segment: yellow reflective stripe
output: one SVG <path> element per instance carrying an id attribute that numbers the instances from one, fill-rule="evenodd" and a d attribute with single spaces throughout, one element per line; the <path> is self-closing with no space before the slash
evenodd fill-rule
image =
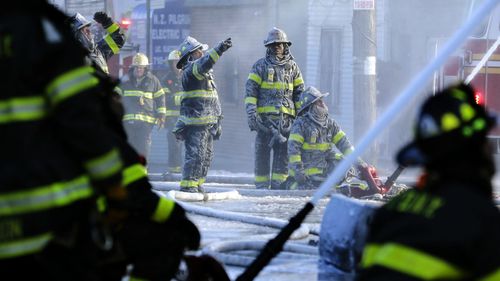
<path id="1" fill-rule="evenodd" d="M 318 168 L 307 168 L 309 169 L 305 169 L 304 173 L 306 174 L 304 175 L 313 175 L 322 174 L 323 172 L 323 170 Z"/>
<path id="2" fill-rule="evenodd" d="M 500 280 L 500 268 L 499 268 L 491 274 L 489 274 L 486 276 L 478 280 L 481 281 L 496 281 Z"/>
<path id="3" fill-rule="evenodd" d="M 188 180 L 181 180 L 180 185 L 180 187 L 189 187 L 187 188 L 194 187 L 198 187 L 198 181 Z"/>
<path id="4" fill-rule="evenodd" d="M 336 144 L 345 136 L 345 132 L 344 131 L 340 131 L 333 137 L 332 141 L 335 145 Z"/>
<path id="5" fill-rule="evenodd" d="M 199 118 L 191 117 L 181 116 L 180 115 L 179 120 L 183 122 L 187 125 L 195 125 L 212 124 L 218 122 L 218 117 L 216 116 L 211 116 L 197 117 Z"/>
<path id="6" fill-rule="evenodd" d="M 123 95 L 123 93 L 122 89 L 117 86 L 114 88 L 114 90 L 115 92 L 121 95 Z"/>
<path id="7" fill-rule="evenodd" d="M 465 104 L 460 105 L 460 112 L 461 116 L 464 121 L 469 121 L 474 117 L 476 113 L 474 109 L 468 104 L 463 103 Z"/>
<path id="8" fill-rule="evenodd" d="M 203 80 L 204 78 L 204 76 L 199 73 L 198 68 L 198 64 L 196 63 L 194 63 L 192 70 L 193 75 L 199 80 Z"/>
<path id="9" fill-rule="evenodd" d="M 49 185 L 32 188 L 32 189 L 19 192 L 13 192 L 2 194 L 0 196 L 0 216 L 9 216 L 32 212 L 58 207 L 65 206 L 74 202 L 75 201 L 90 197 L 93 193 L 88 177 L 84 176 L 79 177 L 65 182 L 57 182 Z"/>
<path id="10" fill-rule="evenodd" d="M 300 85 L 304 84 L 304 82 L 302 78 L 303 77 L 299 77 L 299 78 L 294 79 L 293 84 L 294 87 L 296 87 Z"/>
<path id="11" fill-rule="evenodd" d="M 458 128 L 460 126 L 460 122 L 459 118 L 452 113 L 444 113 L 441 119 L 441 129 L 445 132 Z"/>
<path id="12" fill-rule="evenodd" d="M 153 99 L 153 93 L 151 92 L 147 92 L 136 90 L 126 90 L 124 91 L 123 92 L 123 96 L 132 96 L 143 97 L 149 99 Z"/>
<path id="13" fill-rule="evenodd" d="M 218 98 L 217 92 L 214 90 L 210 91 L 204 90 L 194 90 L 190 91 L 182 92 L 182 99 L 193 98 Z"/>
<path id="14" fill-rule="evenodd" d="M 258 107 L 257 110 L 258 113 L 278 113 L 282 112 L 293 116 L 295 115 L 295 109 L 290 109 L 283 106 L 279 107 L 281 108 L 277 108 L 274 106 L 265 106 L 263 107 Z"/>
<path id="15" fill-rule="evenodd" d="M 213 62 L 216 63 L 218 61 L 219 57 L 218 53 L 214 50 L 216 49 L 211 49 L 210 51 L 209 49 L 209 54 Z"/>
<path id="16" fill-rule="evenodd" d="M 136 181 L 147 177 L 147 172 L 146 167 L 140 164 L 135 164 L 133 165 L 128 167 L 123 170 L 122 177 L 122 186 L 126 186 Z"/>
<path id="17" fill-rule="evenodd" d="M 168 94 L 172 93 L 168 87 L 163 87 L 165 88 L 162 88 L 165 94 Z"/>
<path id="18" fill-rule="evenodd" d="M 118 150 L 112 149 L 104 155 L 97 157 L 86 162 L 84 165 L 86 169 L 89 173 L 90 177 L 94 179 L 103 179 L 108 177 L 118 172 L 122 167 L 122 162 L 120 158 Z"/>
<path id="19" fill-rule="evenodd" d="M 256 174 L 255 178 L 255 182 L 258 183 L 270 181 L 268 180 L 270 179 L 268 175 L 264 176 L 257 176 Z"/>
<path id="20" fill-rule="evenodd" d="M 303 144 L 302 149 L 307 150 L 314 150 L 325 151 L 330 149 L 331 148 L 331 144 L 329 143 L 307 143 L 307 142 Z"/>
<path id="21" fill-rule="evenodd" d="M 251 104 L 256 105 L 257 103 L 257 98 L 253 97 L 246 97 L 245 100 L 245 104 Z"/>
<path id="22" fill-rule="evenodd" d="M 157 113 L 162 114 L 166 114 L 167 110 L 166 107 L 160 107 L 158 108 L 157 109 Z"/>
<path id="23" fill-rule="evenodd" d="M 179 93 L 175 93 L 174 98 L 174 105 L 178 106 L 182 104 L 181 103 L 183 96 L 182 97 L 183 93 L 184 92 L 177 92 Z"/>
<path id="24" fill-rule="evenodd" d="M 157 98 L 162 96 L 166 94 L 165 93 L 162 88 L 161 90 L 160 88 L 160 90 L 154 93 L 153 94 L 153 98 Z"/>
<path id="25" fill-rule="evenodd" d="M 344 158 L 344 154 L 339 153 L 335 153 L 334 157 L 336 160 L 340 160 Z"/>
<path id="26" fill-rule="evenodd" d="M 119 48 L 111 36 L 109 34 L 104 37 L 105 42 L 107 43 L 111 50 L 112 50 L 113 54 L 115 54 L 119 53 Z"/>
<path id="27" fill-rule="evenodd" d="M 146 122 L 151 123 L 155 123 L 157 118 L 141 114 L 125 114 L 123 120 L 126 121 L 133 120 L 137 120 Z"/>
<path id="28" fill-rule="evenodd" d="M 273 173 L 272 172 L 272 176 L 271 179 L 275 181 L 285 181 L 287 179 L 288 175 L 289 174 Z"/>
<path id="29" fill-rule="evenodd" d="M 24 121 L 37 120 L 43 118 L 46 114 L 44 97 L 40 96 L 33 96 L 31 97 L 14 98 L 4 101 L 0 101 L 0 124 L 4 123 L 20 121 Z"/>
<path id="30" fill-rule="evenodd" d="M 260 76 L 258 74 L 254 73 L 250 73 L 248 77 L 248 80 L 252 80 L 253 81 L 259 85 L 263 84 L 262 83 L 262 80 Z"/>
<path id="31" fill-rule="evenodd" d="M 20 239 L 7 242 L 0 243 L 0 259 L 9 258 L 26 255 L 38 252 L 42 250 L 48 243 L 53 237 L 52 233 L 45 233 L 40 235 L 23 239 Z"/>
<path id="32" fill-rule="evenodd" d="M 293 90 L 293 83 L 277 82 L 271 82 L 263 81 L 260 88 L 267 89 L 286 90 Z"/>
<path id="33" fill-rule="evenodd" d="M 113 24 L 106 28 L 106 30 L 108 33 L 112 33 L 119 29 L 119 25 L 117 23 L 113 23 Z"/>
<path id="34" fill-rule="evenodd" d="M 300 134 L 292 133 L 291 135 L 290 133 L 289 140 L 292 140 L 302 144 L 304 143 L 304 139 Z"/>
<path id="35" fill-rule="evenodd" d="M 205 183 L 206 179 L 204 178 L 200 178 L 198 182 L 199 186 L 200 186 Z"/>
<path id="36" fill-rule="evenodd" d="M 290 155 L 289 158 L 289 162 L 292 163 L 300 162 L 302 161 L 301 159 L 301 155 Z"/>
<path id="37" fill-rule="evenodd" d="M 288 174 L 291 176 L 295 176 L 295 174 L 296 174 L 294 170 L 290 169 L 288 169 Z"/>
<path id="38" fill-rule="evenodd" d="M 179 110 L 166 110 L 165 114 L 167 115 L 165 116 L 179 116 L 180 112 Z"/>
<path id="39" fill-rule="evenodd" d="M 74 69 L 63 74 L 54 79 L 48 86 L 46 90 L 52 103 L 57 104 L 70 97 L 83 91 L 95 86 L 99 83 L 98 79 L 91 74 L 95 71 L 91 66 L 85 66 Z"/>
<path id="40" fill-rule="evenodd" d="M 299 101 L 297 102 L 295 102 L 294 105 L 296 109 L 299 109 L 302 103 Z"/>
<path id="41" fill-rule="evenodd" d="M 465 273 L 455 266 L 441 259 L 424 252 L 418 250 L 401 244 L 393 243 L 389 243 L 383 245 L 369 244 L 365 247 L 361 263 L 362 267 L 367 268 L 373 266 L 381 266 L 418 278 L 426 280 L 447 279 L 459 279 L 465 277 Z"/>
<path id="42" fill-rule="evenodd" d="M 166 198 L 162 197 L 160 197 L 158 203 L 154 212 L 152 216 L 152 220 L 159 223 L 164 222 L 169 218 L 175 205 L 175 202 Z"/>

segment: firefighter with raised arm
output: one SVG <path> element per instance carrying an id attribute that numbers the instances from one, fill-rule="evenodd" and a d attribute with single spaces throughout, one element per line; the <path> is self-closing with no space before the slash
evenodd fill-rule
<path id="1" fill-rule="evenodd" d="M 291 43 L 284 32 L 277 28 L 272 28 L 263 44 L 267 48 L 265 57 L 260 59 L 253 65 L 246 83 L 246 93 L 245 102 L 249 128 L 257 133 L 255 141 L 255 183 L 257 189 L 279 189 L 287 177 L 288 162 L 287 149 L 287 141 L 292 122 L 296 115 L 297 103 L 304 88 L 304 84 L 301 72 L 289 50 Z M 273 154 L 271 168 L 271 151 Z"/>
<path id="2" fill-rule="evenodd" d="M 221 41 L 214 48 L 207 50 L 208 46 L 199 42 L 195 39 L 188 36 L 179 47 L 181 56 L 176 68 L 182 69 L 182 80 L 183 92 L 180 110 L 180 114 L 173 131 L 177 139 L 185 141 L 185 157 L 183 165 L 182 178 L 180 185 L 181 191 L 192 192 L 204 192 L 201 186 L 204 182 L 213 157 L 213 141 L 218 139 L 222 131 L 221 123 L 222 115 L 221 106 L 214 79 L 212 68 L 222 54 L 232 46 L 231 38 Z"/>
<path id="3" fill-rule="evenodd" d="M 161 81 L 165 94 L 166 104 L 166 115 L 165 126 L 167 133 L 168 156 L 167 169 L 163 176 L 167 176 L 174 173 L 180 173 L 182 161 L 181 152 L 181 143 L 176 140 L 175 136 L 172 132 L 180 112 L 180 104 L 182 96 L 182 73 L 180 69 L 177 69 L 176 65 L 180 58 L 180 51 L 174 50 L 169 53 L 166 63 L 168 68 L 167 72 Z"/>
<path id="4" fill-rule="evenodd" d="M 138 53 L 132 57 L 132 63 L 128 75 L 128 80 L 124 81 L 118 86 L 117 90 L 122 97 L 123 105 L 124 103 L 125 113 L 123 119 L 125 128 L 129 141 L 136 150 L 147 159 L 150 151 L 152 129 L 156 124 L 159 128 L 163 128 L 165 120 L 166 109 L 165 104 L 165 94 L 160 82 L 156 76 L 152 74 L 149 68 L 149 62 L 147 56 L 141 53 Z"/>
<path id="5" fill-rule="evenodd" d="M 77 13 L 70 18 L 69 22 L 76 38 L 88 52 L 87 57 L 87 62 L 88 64 L 98 68 L 109 75 L 107 60 L 113 55 L 119 53 L 125 42 L 125 35 L 118 24 L 114 22 L 105 12 L 96 12 L 94 15 L 94 20 L 102 26 L 106 30 L 107 34 L 101 40 L 96 43 L 94 39 L 94 36 L 90 28 L 92 23 L 79 13 Z"/>
<path id="6" fill-rule="evenodd" d="M 344 132 L 335 120 L 329 118 L 328 108 L 323 99 L 328 93 L 323 94 L 314 87 L 309 86 L 302 93 L 299 102 L 300 106 L 297 112 L 298 116 L 292 126 L 288 142 L 289 172 L 291 178 L 287 182 L 286 188 L 291 189 L 310 189 L 317 188 L 325 179 L 342 157 L 352 152 L 354 148 Z M 366 165 L 365 161 L 358 159 L 358 165 Z"/>
<path id="7" fill-rule="evenodd" d="M 5 90 L 0 96 L 0 131 L 2 135 L 0 150 L 5 164 L 0 167 L 0 275 L 19 280 L 121 280 L 130 262 L 134 266 L 129 279 L 154 280 L 170 280 L 177 270 L 185 248 L 197 249 L 200 237 L 196 227 L 184 216 L 184 210 L 173 201 L 160 197 L 149 188 L 144 188 L 144 183 L 149 185 L 144 169 L 138 162 L 138 155 L 126 144 L 117 105 L 109 92 L 114 86 L 103 72 L 85 64 L 85 53 L 73 36 L 67 22 L 67 16 L 45 1 L 35 1 L 28 4 L 9 1 L 0 11 L 0 79 Z M 114 249 L 119 249 L 121 264 L 106 258 Z M 46 70 L 40 74 L 38 67 Z"/>
<path id="8" fill-rule="evenodd" d="M 491 148 L 488 145 L 487 134 L 495 126 L 496 120 L 484 107 L 475 102 L 473 88 L 464 84 L 459 84 L 447 88 L 428 98 L 421 107 L 416 123 L 414 140 L 400 151 L 397 156 L 398 163 L 407 166 L 423 166 L 423 174 L 416 187 L 398 195 L 376 211 L 370 224 L 369 233 L 360 264 L 361 271 L 356 280 L 500 280 L 500 211 L 494 203 L 492 193 L 493 189 L 491 181 L 495 171 Z"/>

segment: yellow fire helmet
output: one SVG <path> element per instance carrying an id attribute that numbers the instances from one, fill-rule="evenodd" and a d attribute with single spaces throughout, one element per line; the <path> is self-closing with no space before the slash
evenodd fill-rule
<path id="1" fill-rule="evenodd" d="M 141 66 L 145 67 L 149 66 L 149 62 L 147 57 L 145 54 L 141 53 L 137 53 L 132 59 L 132 63 L 131 66 Z"/>

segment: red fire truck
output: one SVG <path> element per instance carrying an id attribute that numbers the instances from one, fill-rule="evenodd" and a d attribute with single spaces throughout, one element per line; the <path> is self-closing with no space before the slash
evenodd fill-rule
<path id="1" fill-rule="evenodd" d="M 450 58 L 443 68 L 439 72 L 435 74 L 433 84 L 434 91 L 437 91 L 450 84 L 462 80 L 473 85 L 476 90 L 476 99 L 478 103 L 484 103 L 486 107 L 492 111 L 500 114 L 500 50 L 499 46 L 500 42 L 500 5 L 497 6 L 475 31 L 473 35 L 469 38 L 456 54 Z M 497 126 L 489 135 L 490 140 L 494 145 L 495 149 L 495 153 L 500 153 L 500 127 Z M 445 40 L 435 40 L 432 47 L 436 50 L 445 43 Z M 472 1 L 470 8 L 471 13 L 478 6 L 480 1 Z"/>

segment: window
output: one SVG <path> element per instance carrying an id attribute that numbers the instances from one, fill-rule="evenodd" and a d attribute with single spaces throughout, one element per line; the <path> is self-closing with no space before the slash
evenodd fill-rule
<path id="1" fill-rule="evenodd" d="M 329 92 L 330 96 L 327 99 L 327 105 L 338 113 L 340 108 L 340 76 L 341 72 L 340 67 L 341 41 L 341 32 L 337 29 L 322 29 L 321 33 L 320 50 L 320 61 L 319 90 L 322 92 Z"/>

